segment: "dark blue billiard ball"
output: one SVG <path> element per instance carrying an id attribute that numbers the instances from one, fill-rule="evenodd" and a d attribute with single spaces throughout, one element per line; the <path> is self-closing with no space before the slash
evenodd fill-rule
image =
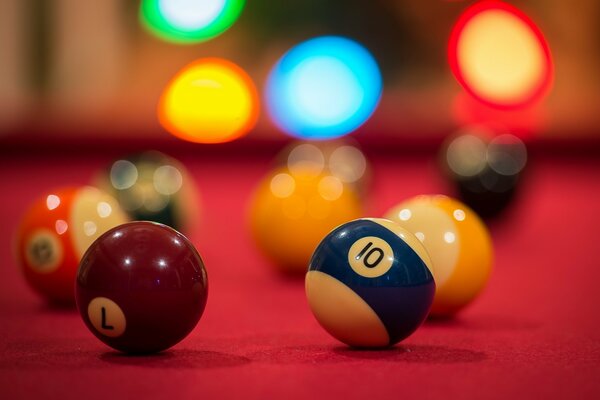
<path id="1" fill-rule="evenodd" d="M 323 328 L 340 341 L 354 347 L 386 347 L 405 339 L 417 329 L 427 316 L 433 301 L 435 285 L 431 270 L 431 261 L 421 242 L 411 233 L 392 221 L 381 219 L 359 219 L 341 225 L 328 234 L 320 243 L 312 256 L 305 282 L 308 301 L 314 315 Z"/>

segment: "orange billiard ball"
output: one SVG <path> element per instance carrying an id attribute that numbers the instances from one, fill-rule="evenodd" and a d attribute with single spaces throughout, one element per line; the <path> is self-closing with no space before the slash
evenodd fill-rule
<path id="1" fill-rule="evenodd" d="M 491 237 L 486 226 L 476 213 L 459 201 L 442 195 L 422 196 L 415 197 L 397 205 L 386 214 L 385 218 L 392 220 L 415 235 L 424 245 L 432 260 L 433 267 L 432 272 L 436 282 L 436 291 L 430 316 L 451 316 L 473 301 L 486 286 L 493 265 L 493 249 Z"/>
<path id="2" fill-rule="evenodd" d="M 282 168 L 276 169 L 261 182 L 253 198 L 250 213 L 250 222 L 253 236 L 258 247 L 277 269 L 287 273 L 305 274 L 312 254 L 323 237 L 337 226 L 362 216 L 362 205 L 357 195 L 351 186 L 345 184 L 336 176 L 316 170 L 311 166 L 302 167 L 298 166 L 294 169 Z"/>
<path id="3" fill-rule="evenodd" d="M 39 198 L 26 213 L 17 234 L 17 260 L 29 285 L 38 293 L 53 303 L 64 303 L 69 304 L 74 302 L 74 283 L 79 261 L 91 243 L 103 233 L 114 226 L 127 222 L 127 217 L 121 210 L 115 199 L 94 187 L 85 186 L 74 188 L 66 188 L 54 191 Z"/>

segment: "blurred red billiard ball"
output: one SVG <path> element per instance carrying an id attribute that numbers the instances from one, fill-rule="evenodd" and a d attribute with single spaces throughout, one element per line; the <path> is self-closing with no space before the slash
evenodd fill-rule
<path id="1" fill-rule="evenodd" d="M 56 190 L 41 196 L 29 209 L 24 216 L 17 234 L 17 260 L 28 283 L 34 290 L 53 303 L 74 305 L 74 293 L 73 286 L 79 261 L 91 243 L 109 229 L 128 221 L 127 217 L 113 197 L 93 187 L 83 186 Z"/>
<path id="2" fill-rule="evenodd" d="M 150 353 L 164 350 L 176 344 L 186 337 L 197 324 L 204 310 L 207 298 L 208 282 L 204 264 L 198 252 L 187 238 L 173 229 L 158 223 L 137 221 L 121 225 L 108 231 L 93 243 L 83 257 L 78 270 L 75 289 L 77 306 L 86 325 L 98 339 L 115 349 L 129 353 Z"/>

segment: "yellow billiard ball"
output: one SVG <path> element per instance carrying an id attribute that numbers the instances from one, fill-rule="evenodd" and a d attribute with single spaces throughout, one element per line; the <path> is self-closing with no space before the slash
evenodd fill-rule
<path id="1" fill-rule="evenodd" d="M 252 200 L 250 210 L 250 224 L 253 237 L 258 247 L 275 267 L 287 273 L 305 274 L 312 254 L 323 237 L 338 225 L 362 217 L 362 206 L 357 195 L 351 187 L 342 183 L 338 177 L 317 171 L 310 166 L 306 168 L 297 167 L 292 170 L 280 167 L 268 175 L 260 184 Z"/>

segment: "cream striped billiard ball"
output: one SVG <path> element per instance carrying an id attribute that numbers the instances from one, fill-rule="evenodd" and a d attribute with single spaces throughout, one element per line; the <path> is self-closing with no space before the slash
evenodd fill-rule
<path id="1" fill-rule="evenodd" d="M 477 214 L 463 203 L 444 195 L 421 195 L 404 201 L 391 209 L 386 216 L 416 236 L 427 250 L 433 262 L 437 288 L 431 312 L 431 316 L 446 317 L 454 315 L 475 300 L 484 289 L 491 274 L 494 258 L 493 243 L 487 227 Z"/>

